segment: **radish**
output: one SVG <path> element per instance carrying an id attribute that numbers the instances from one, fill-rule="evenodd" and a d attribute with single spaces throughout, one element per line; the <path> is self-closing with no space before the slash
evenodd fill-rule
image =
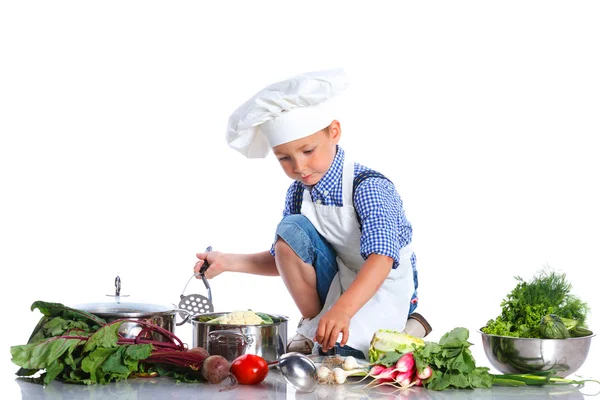
<path id="1" fill-rule="evenodd" d="M 415 362 L 414 358 L 413 353 L 406 353 L 398 360 L 395 366 L 396 370 L 399 372 L 404 373 L 412 370 L 414 366 Z"/>
<path id="2" fill-rule="evenodd" d="M 432 370 L 430 366 L 426 366 L 420 373 L 417 373 L 417 377 L 421 380 L 424 380 L 432 376 Z"/>
<path id="3" fill-rule="evenodd" d="M 405 372 L 399 373 L 395 376 L 394 381 L 398 383 L 401 387 L 405 388 L 411 386 L 412 379 L 413 375 L 413 370 L 409 370 Z"/>
<path id="4" fill-rule="evenodd" d="M 375 378 L 377 382 L 392 382 L 398 373 L 395 369 L 394 367 L 389 367 L 384 369 L 377 375 L 373 376 L 373 378 Z"/>
<path id="5" fill-rule="evenodd" d="M 382 371 L 386 369 L 386 367 L 380 364 L 376 364 L 378 365 L 375 365 L 370 369 L 369 374 L 371 376 L 375 376 L 379 375 Z"/>

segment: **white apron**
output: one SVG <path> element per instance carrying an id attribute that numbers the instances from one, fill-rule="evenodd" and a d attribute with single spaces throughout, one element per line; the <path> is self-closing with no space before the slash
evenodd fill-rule
<path id="1" fill-rule="evenodd" d="M 296 331 L 312 340 L 316 335 L 319 320 L 348 288 L 365 262 L 360 253 L 360 244 L 361 232 L 355 212 L 352 199 L 354 172 L 354 163 L 346 155 L 343 168 L 342 183 L 343 207 L 329 206 L 313 203 L 308 190 L 304 189 L 301 213 L 309 219 L 316 229 L 329 243 L 337 253 L 338 272 L 334 277 L 327 295 L 323 310 L 316 316 Z M 367 359 L 371 338 L 378 329 L 391 329 L 400 331 L 404 329 L 410 305 L 410 301 L 415 289 L 411 262 L 412 248 L 410 244 L 400 250 L 399 265 L 397 269 L 392 269 L 389 275 L 376 293 L 355 315 L 351 320 L 347 345 L 363 352 Z M 317 352 L 316 343 L 313 351 Z M 341 333 L 337 341 L 341 341 Z"/>

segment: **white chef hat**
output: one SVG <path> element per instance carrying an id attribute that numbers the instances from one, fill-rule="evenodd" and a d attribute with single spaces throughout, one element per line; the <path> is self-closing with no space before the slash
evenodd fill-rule
<path id="1" fill-rule="evenodd" d="M 348 79 L 343 69 L 333 69 L 302 74 L 289 79 L 272 84 L 261 90 L 238 108 L 229 118 L 226 136 L 226 140 L 230 146 L 249 158 L 259 158 L 266 157 L 272 147 L 311 135 L 328 126 L 336 117 L 335 100 L 330 100 L 336 96 L 348 86 Z"/>

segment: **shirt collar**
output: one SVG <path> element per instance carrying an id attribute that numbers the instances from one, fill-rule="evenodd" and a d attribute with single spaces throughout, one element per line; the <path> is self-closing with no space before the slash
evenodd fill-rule
<path id="1" fill-rule="evenodd" d="M 343 149 L 338 145 L 336 145 L 336 154 L 330 167 L 326 173 L 312 189 L 316 190 L 319 193 L 324 197 L 330 194 L 337 182 L 341 179 L 342 175 L 344 158 L 345 154 Z M 310 187 L 304 186 L 310 190 Z"/>

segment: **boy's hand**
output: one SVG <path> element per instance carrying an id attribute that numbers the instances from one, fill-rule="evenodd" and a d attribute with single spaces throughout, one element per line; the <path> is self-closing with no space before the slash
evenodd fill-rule
<path id="1" fill-rule="evenodd" d="M 216 251 L 210 251 L 212 252 L 198 253 L 196 255 L 199 260 L 194 266 L 194 273 L 198 273 L 203 265 L 205 260 L 207 260 L 209 267 L 204 274 L 206 278 L 210 279 L 215 277 L 226 270 L 224 260 L 223 253 Z M 195 278 L 201 279 L 200 275 Z"/>
<path id="2" fill-rule="evenodd" d="M 321 317 L 317 330 L 315 339 L 321 346 L 323 351 L 326 352 L 335 346 L 340 333 L 342 333 L 342 339 L 339 345 L 344 346 L 347 342 L 349 338 L 349 329 L 351 317 L 342 311 L 339 311 L 334 305 L 330 310 Z"/>

